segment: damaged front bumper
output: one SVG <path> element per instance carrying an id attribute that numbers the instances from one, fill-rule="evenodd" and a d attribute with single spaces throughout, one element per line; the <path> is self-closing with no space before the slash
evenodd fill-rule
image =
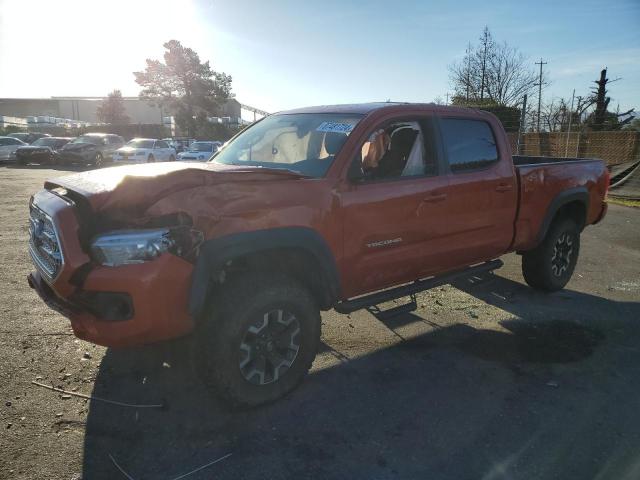
<path id="1" fill-rule="evenodd" d="M 75 335 L 84 340 L 110 347 L 123 347 L 147 344 L 181 336 L 190 332 L 194 325 L 187 307 L 193 265 L 187 261 L 170 253 L 164 253 L 150 262 L 113 267 L 92 264 L 88 255 L 82 251 L 78 238 L 78 224 L 71 204 L 51 192 L 43 191 L 36 195 L 34 202 L 50 217 L 57 230 L 64 260 L 59 273 L 53 278 L 49 278 L 38 269 L 27 277 L 29 284 L 50 307 L 70 319 Z"/>

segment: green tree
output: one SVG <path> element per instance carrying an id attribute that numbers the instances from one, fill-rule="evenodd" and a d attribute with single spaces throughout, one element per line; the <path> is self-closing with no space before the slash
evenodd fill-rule
<path id="1" fill-rule="evenodd" d="M 126 114 L 126 112 L 123 101 L 121 91 L 116 89 L 109 93 L 107 98 L 97 107 L 96 113 L 97 117 L 100 122 L 119 125 L 128 124 L 130 119 Z"/>
<path id="2" fill-rule="evenodd" d="M 163 45 L 166 50 L 164 54 L 164 61 L 147 59 L 145 71 L 134 72 L 136 81 L 142 88 L 140 97 L 169 110 L 174 116 L 178 127 L 192 136 L 196 134 L 199 123 L 197 119 L 201 119 L 208 114 L 215 114 L 224 103 L 231 95 L 231 87 L 232 77 L 224 73 L 217 72 L 212 69 L 208 61 L 203 63 L 195 51 L 183 46 L 178 40 L 171 40 Z"/>

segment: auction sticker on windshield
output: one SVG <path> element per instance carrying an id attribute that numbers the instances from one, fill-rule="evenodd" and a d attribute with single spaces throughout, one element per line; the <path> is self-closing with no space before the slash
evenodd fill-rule
<path id="1" fill-rule="evenodd" d="M 322 132 L 342 133 L 346 134 L 350 133 L 353 129 L 354 125 L 348 123 L 330 122 L 322 122 L 317 128 L 316 130 Z"/>

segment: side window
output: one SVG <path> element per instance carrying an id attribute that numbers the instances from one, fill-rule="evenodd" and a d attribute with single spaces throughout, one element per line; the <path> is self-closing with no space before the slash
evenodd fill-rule
<path id="1" fill-rule="evenodd" d="M 158 141 L 155 143 L 155 147 L 158 148 L 165 149 L 169 148 L 168 144 L 166 142 L 162 141 Z"/>
<path id="2" fill-rule="evenodd" d="M 488 123 L 480 120 L 474 120 L 445 118 L 440 120 L 444 147 L 450 168 L 453 173 L 459 173 L 470 170 L 485 168 L 498 161 L 498 154 L 494 135 Z"/>
<path id="3" fill-rule="evenodd" d="M 362 180 L 377 180 L 432 175 L 437 174 L 437 158 L 435 154 L 432 130 L 429 121 L 408 121 L 392 122 L 372 132 L 361 148 L 359 153 L 353 161 L 349 174 L 350 178 Z"/>
<path id="4" fill-rule="evenodd" d="M 7 139 L 0 138 L 0 146 L 4 146 L 8 145 L 8 143 Z"/>

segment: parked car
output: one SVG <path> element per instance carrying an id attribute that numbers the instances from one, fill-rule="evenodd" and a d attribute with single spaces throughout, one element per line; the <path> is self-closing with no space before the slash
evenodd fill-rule
<path id="1" fill-rule="evenodd" d="M 223 143 L 216 141 L 196 141 L 189 145 L 188 149 L 178 154 L 178 160 L 187 161 L 206 161 L 215 153 L 219 150 Z"/>
<path id="2" fill-rule="evenodd" d="M 509 251 L 521 254 L 524 279 L 533 288 L 548 292 L 562 289 L 570 279 L 578 260 L 581 230 L 605 217 L 609 174 L 603 161 L 590 159 L 511 156 L 510 142 L 499 120 L 492 114 L 473 109 L 427 105 L 385 103 L 299 109 L 268 116 L 241 132 L 207 163 L 126 166 L 110 170 L 107 182 L 99 171 L 49 180 L 30 202 L 30 250 L 35 268 L 28 281 L 46 302 L 70 318 L 75 335 L 85 340 L 112 347 L 141 345 L 184 335 L 197 328 L 193 341 L 195 365 L 206 386 L 233 405 L 252 406 L 270 402 L 292 390 L 301 381 L 313 362 L 320 340 L 320 311 L 334 308 L 343 314 L 374 306 L 471 275 L 492 271 L 503 264 L 498 258 Z M 414 300 L 398 307 L 403 313 L 417 307 Z"/>
<path id="3" fill-rule="evenodd" d="M 162 140 L 153 139 L 135 138 L 128 142 L 114 153 L 113 158 L 114 162 L 142 163 L 146 162 L 165 161 L 175 161 L 176 157 L 175 149 L 170 147 L 166 141 Z"/>
<path id="4" fill-rule="evenodd" d="M 113 153 L 124 145 L 124 139 L 119 135 L 100 133 L 88 133 L 76 138 L 62 147 L 58 158 L 61 163 L 74 163 L 91 164 L 97 167 L 103 166 L 106 161 L 112 160 Z"/>
<path id="5" fill-rule="evenodd" d="M 53 164 L 57 163 L 60 149 L 74 138 L 62 137 L 43 137 L 31 143 L 31 145 L 19 147 L 16 151 L 16 159 L 19 164 L 25 165 L 30 163 L 47 164 Z"/>
<path id="6" fill-rule="evenodd" d="M 28 145 L 26 143 L 17 138 L 6 136 L 0 136 L 0 162 L 11 162 L 15 161 L 16 157 L 15 153 L 18 148 Z"/>
<path id="7" fill-rule="evenodd" d="M 37 132 L 17 132 L 6 135 L 8 136 L 19 139 L 25 143 L 30 144 L 41 138 L 50 137 L 50 135 L 45 133 Z"/>
<path id="8" fill-rule="evenodd" d="M 182 152 L 184 149 L 181 143 L 178 141 L 171 138 L 164 138 L 163 141 L 167 142 L 168 145 L 176 151 L 176 154 Z"/>

